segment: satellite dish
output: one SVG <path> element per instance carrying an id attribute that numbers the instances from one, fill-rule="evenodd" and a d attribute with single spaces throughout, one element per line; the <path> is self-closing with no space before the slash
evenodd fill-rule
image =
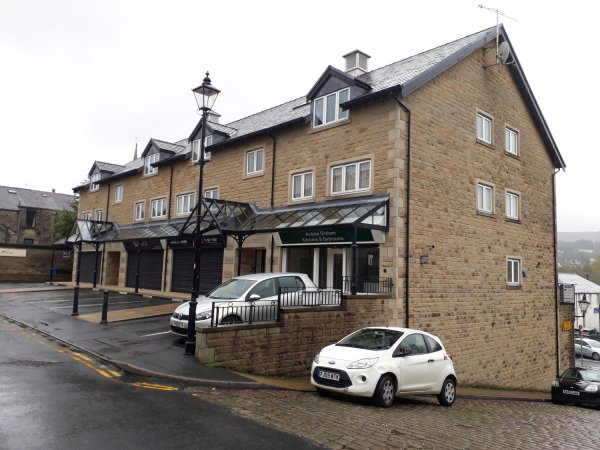
<path id="1" fill-rule="evenodd" d="M 498 50 L 498 56 L 497 54 L 498 59 L 501 63 L 502 64 L 506 64 L 507 61 L 510 55 L 510 47 L 508 43 L 509 42 L 504 41 L 499 45 Z"/>

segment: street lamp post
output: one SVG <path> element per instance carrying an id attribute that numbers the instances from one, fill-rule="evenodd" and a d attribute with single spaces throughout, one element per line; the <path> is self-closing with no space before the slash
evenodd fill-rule
<path id="1" fill-rule="evenodd" d="M 580 301 L 578 302 L 580 307 L 581 314 L 580 318 L 581 316 L 583 320 L 583 327 L 585 327 L 585 316 L 589 307 L 590 303 L 587 299 L 585 293 Z M 582 368 L 584 368 L 583 355 L 583 342 L 581 334 L 580 337 L 581 345 L 580 343 L 581 362 Z"/>
<path id="2" fill-rule="evenodd" d="M 202 121 L 200 147 L 198 156 L 199 172 L 198 198 L 196 212 L 196 231 L 194 243 L 194 263 L 193 284 L 190 302 L 189 304 L 187 340 L 185 346 L 185 355 L 194 355 L 196 341 L 195 326 L 197 299 L 199 290 L 200 272 L 201 246 L 200 228 L 201 222 L 201 212 L 203 193 L 203 172 L 205 161 L 205 134 L 207 115 L 212 108 L 220 91 L 211 85 L 211 81 L 209 77 L 209 72 L 207 72 L 202 84 L 193 90 L 199 108 L 202 112 Z M 192 142 L 192 159 L 193 157 L 193 144 Z"/>

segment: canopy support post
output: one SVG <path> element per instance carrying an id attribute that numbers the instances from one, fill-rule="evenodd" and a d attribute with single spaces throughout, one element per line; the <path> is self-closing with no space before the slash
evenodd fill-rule
<path id="1" fill-rule="evenodd" d="M 357 295 L 357 227 L 353 227 L 352 247 L 352 269 L 351 290 L 351 295 Z"/>
<path id="2" fill-rule="evenodd" d="M 76 285 L 74 288 L 74 296 L 73 305 L 72 316 L 78 316 L 78 304 L 80 284 L 80 272 L 82 249 L 82 241 L 78 245 L 78 257 L 76 277 Z"/>
<path id="3" fill-rule="evenodd" d="M 95 264 L 94 269 L 93 286 L 94 290 L 97 286 L 97 272 L 98 268 L 99 244 L 94 244 L 95 250 Z"/>
<path id="4" fill-rule="evenodd" d="M 140 271 L 141 251 L 140 243 L 138 240 L 137 245 L 137 252 L 138 258 L 137 263 L 136 274 L 135 289 L 134 293 L 139 293 L 139 283 Z"/>
<path id="5" fill-rule="evenodd" d="M 51 260 L 50 277 L 50 283 L 54 282 L 53 281 L 53 275 L 54 267 L 53 269 L 54 264 L 54 260 L 55 252 L 54 248 L 52 249 Z"/>

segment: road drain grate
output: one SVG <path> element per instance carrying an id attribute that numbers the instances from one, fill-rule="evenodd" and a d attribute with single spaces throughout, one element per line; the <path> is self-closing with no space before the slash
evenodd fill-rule
<path id="1" fill-rule="evenodd" d="M 30 367 L 43 367 L 58 364 L 58 362 L 46 361 L 24 360 L 12 360 L 14 361 L 2 362 L 1 361 L 0 365 L 23 366 Z"/>

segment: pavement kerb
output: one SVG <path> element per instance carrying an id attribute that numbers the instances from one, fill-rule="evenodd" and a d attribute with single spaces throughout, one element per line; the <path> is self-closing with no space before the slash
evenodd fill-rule
<path id="1" fill-rule="evenodd" d="M 104 355 L 80 346 L 68 340 L 56 336 L 46 331 L 29 324 L 0 313 L 0 317 L 4 318 L 34 330 L 51 338 L 64 343 L 105 362 L 116 366 L 126 372 L 136 375 L 181 382 L 185 384 L 199 386 L 216 387 L 226 389 L 263 389 L 307 392 L 305 390 L 281 386 L 272 385 L 267 383 L 212 380 L 193 378 L 167 374 L 142 368 L 131 364 L 109 358 Z M 486 400 L 514 401 L 535 402 L 551 402 L 551 399 L 527 397 L 479 395 L 471 394 L 457 394 L 457 398 L 465 399 Z"/>

